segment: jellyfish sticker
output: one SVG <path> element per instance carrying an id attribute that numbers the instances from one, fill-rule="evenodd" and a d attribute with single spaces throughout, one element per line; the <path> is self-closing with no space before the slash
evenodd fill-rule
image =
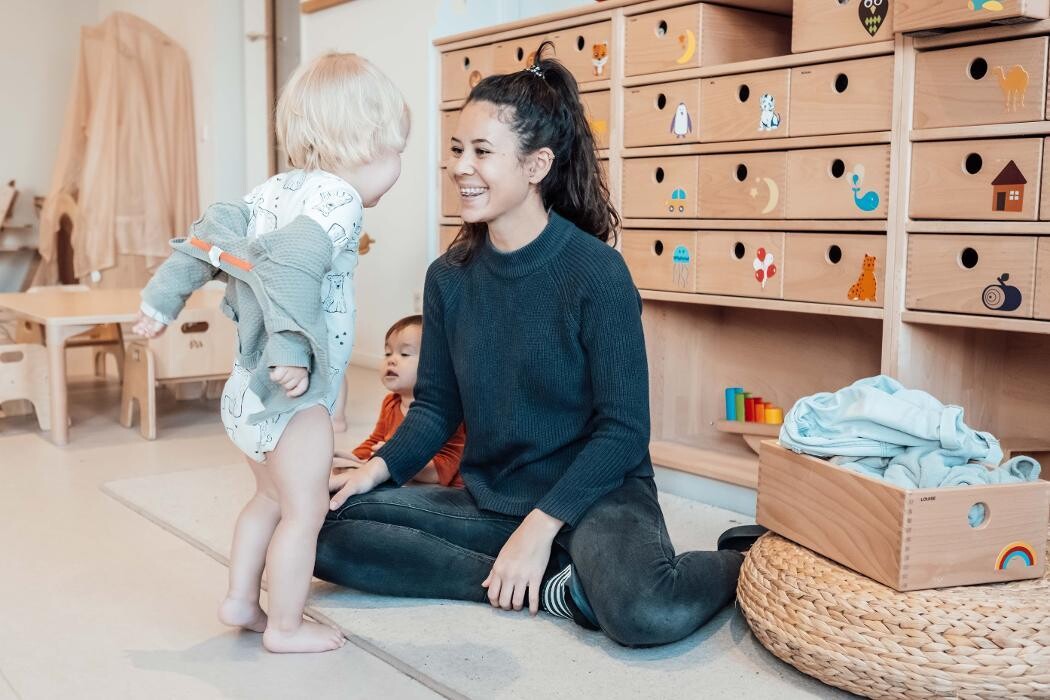
<path id="1" fill-rule="evenodd" d="M 851 188 L 855 204 L 862 211 L 869 212 L 877 210 L 881 201 L 878 193 L 872 190 L 867 192 L 862 196 L 859 195 L 865 172 L 864 165 L 858 164 L 853 170 L 850 176 L 851 184 Z"/>
<path id="2" fill-rule="evenodd" d="M 672 257 L 673 261 L 673 282 L 675 286 L 687 289 L 689 281 L 690 261 L 690 254 L 688 250 L 685 246 L 679 245 L 674 249 Z"/>
<path id="3" fill-rule="evenodd" d="M 772 253 L 768 253 L 764 247 L 760 247 L 756 252 L 756 257 L 752 264 L 755 271 L 755 278 L 761 285 L 764 290 L 767 281 L 776 275 L 777 270 Z"/>

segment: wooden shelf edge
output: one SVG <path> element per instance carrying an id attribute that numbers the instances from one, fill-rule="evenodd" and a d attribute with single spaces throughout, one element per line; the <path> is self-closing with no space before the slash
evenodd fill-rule
<path id="1" fill-rule="evenodd" d="M 745 457 L 670 441 L 652 441 L 650 445 L 650 453 L 654 464 L 672 469 L 753 489 L 757 488 L 758 480 L 758 457 Z"/>
<path id="2" fill-rule="evenodd" d="M 877 320 L 883 320 L 884 310 L 880 308 L 793 301 L 788 300 L 730 296 L 642 289 L 638 291 L 644 300 L 751 309 L 858 318 Z"/>
<path id="3" fill-rule="evenodd" d="M 906 225 L 908 233 L 922 234 L 926 233 L 953 234 L 1007 235 L 1050 235 L 1050 221 L 982 221 L 960 220 L 956 221 L 944 220 L 909 220 Z"/>
<path id="4" fill-rule="evenodd" d="M 886 220 L 767 220 L 745 219 L 670 219 L 624 218 L 622 222 L 622 229 L 714 230 L 748 230 L 804 232 L 865 233 L 886 233 Z"/>
<path id="5" fill-rule="evenodd" d="M 439 103 L 439 110 L 444 111 L 452 111 L 461 109 L 465 103 L 465 98 L 456 100 L 443 101 Z"/>
<path id="6" fill-rule="evenodd" d="M 990 125 L 912 129 L 909 134 L 911 142 L 921 142 L 943 140 L 961 140 L 1018 136 L 1041 136 L 1050 135 L 1050 121 L 1019 122 Z"/>
<path id="7" fill-rule="evenodd" d="M 1043 334 L 1050 334 L 1050 321 L 948 313 L 905 310 L 901 316 L 902 322 L 906 323 L 986 330 L 991 330 Z"/>
<path id="8" fill-rule="evenodd" d="M 1013 39 L 1050 33 L 1050 20 L 1034 20 L 1036 21 L 1020 22 L 1013 24 L 963 28 L 958 30 L 925 36 L 919 35 L 914 35 L 914 46 L 918 51 L 947 48 L 1006 39 Z"/>
<path id="9" fill-rule="evenodd" d="M 743 434 L 762 435 L 768 437 L 778 437 L 780 432 L 781 425 L 739 421 L 720 420 L 715 423 L 716 429 L 722 432 L 737 434 Z"/>
<path id="10" fill-rule="evenodd" d="M 683 155 L 703 155 L 742 152 L 760 152 L 807 148 L 842 147 L 889 144 L 891 140 L 891 131 L 861 132 L 860 133 L 786 137 L 773 139 L 755 139 L 739 141 L 717 142 L 705 142 L 676 145 L 646 146 L 626 147 L 621 150 L 621 157 L 626 158 Z"/>
<path id="11" fill-rule="evenodd" d="M 462 226 L 463 223 L 461 218 L 456 217 L 446 217 L 442 216 L 444 217 L 439 217 L 439 225 L 444 226 Z"/>
<path id="12" fill-rule="evenodd" d="M 670 81 L 735 75 L 754 72 L 811 65 L 894 54 L 894 41 L 885 41 L 876 43 L 786 55 L 732 63 L 625 77 L 623 81 L 623 87 L 627 88 Z"/>

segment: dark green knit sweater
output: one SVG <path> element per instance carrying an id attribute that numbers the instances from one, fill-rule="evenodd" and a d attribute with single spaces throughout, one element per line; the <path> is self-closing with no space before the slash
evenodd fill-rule
<path id="1" fill-rule="evenodd" d="M 509 254 L 500 253 L 487 242 L 468 266 L 455 266 L 443 257 L 429 267 L 424 290 L 424 327 L 415 400 L 395 436 L 379 451 L 396 483 L 408 481 L 440 448 L 463 421 L 467 438 L 460 473 L 480 508 L 522 517 L 535 507 L 574 526 L 597 499 L 621 485 L 626 476 L 651 476 L 648 374 L 638 294 L 621 254 L 553 212 L 545 229 L 534 242 Z"/>

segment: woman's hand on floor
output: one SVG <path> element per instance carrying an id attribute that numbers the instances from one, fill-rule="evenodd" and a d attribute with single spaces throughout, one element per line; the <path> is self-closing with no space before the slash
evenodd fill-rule
<path id="1" fill-rule="evenodd" d="M 533 510 L 525 518 L 501 549 L 488 577 L 482 584 L 488 591 L 488 597 L 491 605 L 506 610 L 522 610 L 527 589 L 529 598 L 529 608 L 532 615 L 538 614 L 542 580 L 550 557 L 552 542 L 564 523 L 538 510 Z"/>
<path id="2" fill-rule="evenodd" d="M 330 477 L 329 489 L 336 492 L 330 502 L 330 510 L 334 511 L 341 507 L 350 496 L 369 492 L 377 486 L 390 478 L 389 470 L 384 460 L 378 457 L 374 457 L 357 469 L 349 469 L 337 474 L 333 473 Z"/>

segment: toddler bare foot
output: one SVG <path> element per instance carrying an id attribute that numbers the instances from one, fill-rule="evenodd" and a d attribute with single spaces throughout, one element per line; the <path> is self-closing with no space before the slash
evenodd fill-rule
<path id="1" fill-rule="evenodd" d="M 234 598 L 228 597 L 221 603 L 218 613 L 219 620 L 228 626 L 239 627 L 260 633 L 265 632 L 267 621 L 267 616 L 258 603 Z"/>
<path id="2" fill-rule="evenodd" d="M 267 628 L 263 635 L 263 645 L 268 651 L 276 653 L 308 653 L 321 652 L 338 649 L 344 644 L 345 640 L 340 631 L 326 625 L 304 620 L 297 629 L 290 631 L 282 631 L 275 628 Z"/>

